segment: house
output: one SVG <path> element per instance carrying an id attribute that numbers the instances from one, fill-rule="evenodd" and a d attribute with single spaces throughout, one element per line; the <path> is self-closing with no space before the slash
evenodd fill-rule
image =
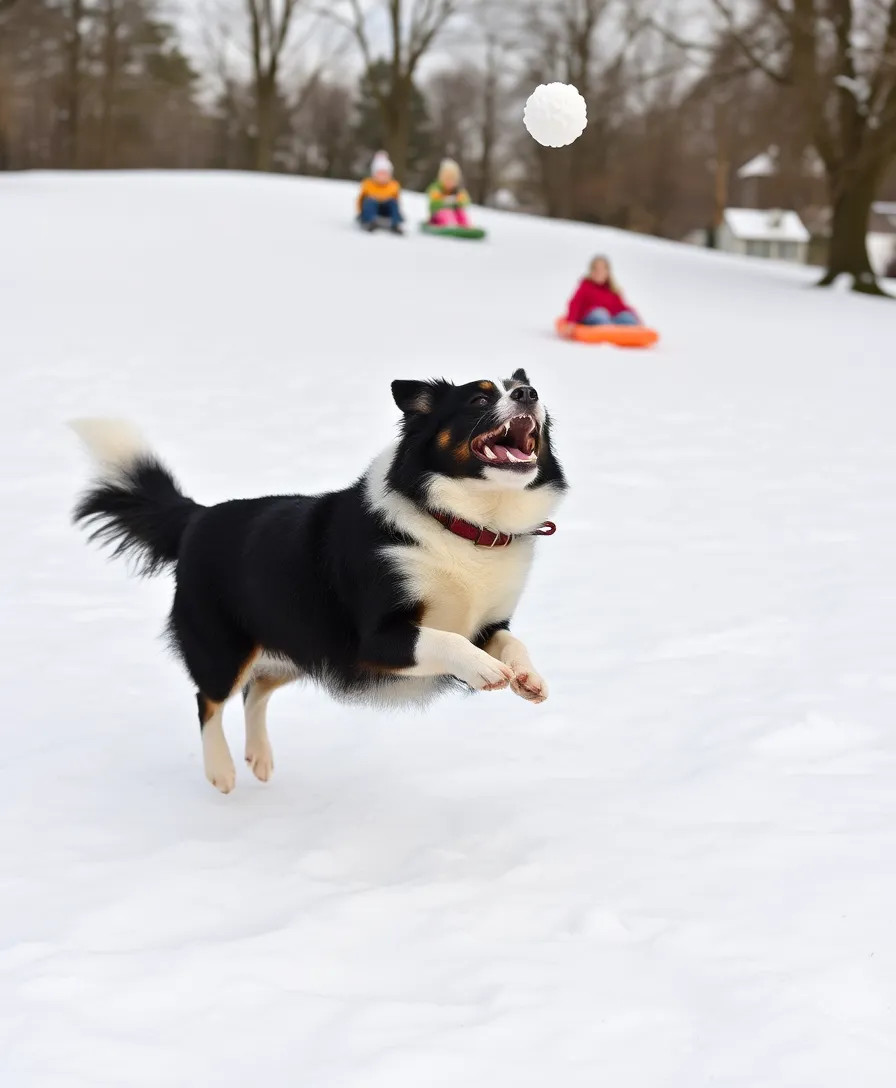
<path id="1" fill-rule="evenodd" d="M 816 152 L 810 147 L 800 152 L 792 148 L 785 154 L 775 145 L 771 145 L 738 168 L 735 176 L 732 201 L 743 207 L 763 208 L 784 207 L 802 207 L 825 202 L 827 198 L 823 165 Z"/>
<path id="2" fill-rule="evenodd" d="M 722 214 L 722 221 L 715 231 L 695 230 L 685 236 L 684 241 L 698 245 L 713 245 L 724 251 L 822 266 L 826 262 L 830 232 L 831 211 L 825 185 L 823 163 L 812 149 L 790 149 L 786 155 L 774 144 L 748 160 L 735 171 L 733 192 L 741 207 L 727 207 Z M 870 264 L 877 275 L 892 275 L 896 264 L 896 201 L 879 201 L 873 204 L 868 226 L 867 245 Z M 800 211 L 780 210 L 787 205 Z"/>
<path id="3" fill-rule="evenodd" d="M 776 209 L 764 210 L 748 208 L 725 208 L 723 220 L 716 232 L 716 248 L 726 252 L 805 263 L 807 254 L 810 235 L 796 211 Z"/>
<path id="4" fill-rule="evenodd" d="M 880 201 L 873 204 L 869 223 L 869 230 L 866 238 L 869 260 L 875 273 L 880 276 L 893 274 L 891 270 L 896 262 L 896 202 Z"/>

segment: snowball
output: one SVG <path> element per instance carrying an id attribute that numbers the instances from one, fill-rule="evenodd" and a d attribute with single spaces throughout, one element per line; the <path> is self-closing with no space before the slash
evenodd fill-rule
<path id="1" fill-rule="evenodd" d="M 572 143 L 585 129 L 587 122 L 586 102 L 574 86 L 556 82 L 538 86 L 526 102 L 523 119 L 525 126 L 534 139 L 544 146 L 561 147 Z"/>

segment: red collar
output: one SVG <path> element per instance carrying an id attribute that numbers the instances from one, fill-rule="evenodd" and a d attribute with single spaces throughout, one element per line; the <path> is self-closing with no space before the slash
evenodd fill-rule
<path id="1" fill-rule="evenodd" d="M 432 512 L 433 517 L 447 529 L 455 535 L 471 541 L 474 545 L 490 548 L 508 546 L 518 535 L 533 536 L 546 536 L 553 535 L 557 529 L 555 523 L 548 521 L 530 533 L 518 534 L 497 533 L 444 512 Z"/>

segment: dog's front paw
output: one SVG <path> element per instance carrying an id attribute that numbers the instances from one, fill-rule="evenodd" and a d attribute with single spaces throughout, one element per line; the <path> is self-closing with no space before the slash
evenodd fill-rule
<path id="1" fill-rule="evenodd" d="M 221 793 L 228 794 L 236 787 L 236 772 L 232 760 L 228 761 L 223 760 L 218 763 L 206 766 L 206 776 L 209 782 Z"/>
<path id="2" fill-rule="evenodd" d="M 467 684 L 475 690 L 482 691 L 503 690 L 514 680 L 514 673 L 511 667 L 481 651 L 478 651 L 475 661 L 464 678 Z"/>
<path id="3" fill-rule="evenodd" d="M 545 680 L 530 666 L 519 670 L 514 668 L 514 676 L 511 682 L 511 689 L 514 693 L 522 698 L 537 704 L 545 701 L 548 696 L 548 686 Z"/>

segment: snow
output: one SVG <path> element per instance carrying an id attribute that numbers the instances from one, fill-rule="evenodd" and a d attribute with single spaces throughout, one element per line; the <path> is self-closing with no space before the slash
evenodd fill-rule
<path id="1" fill-rule="evenodd" d="M 778 175 L 780 150 L 777 145 L 770 145 L 766 150 L 761 152 L 749 160 L 737 170 L 737 177 L 742 180 L 759 177 L 772 177 Z M 806 175 L 820 178 L 824 176 L 824 165 L 816 150 L 812 146 L 806 147 L 802 155 L 802 170 Z"/>
<path id="2" fill-rule="evenodd" d="M 772 177 L 777 173 L 777 163 L 778 149 L 773 144 L 768 150 L 759 153 L 737 170 L 737 178 L 746 179 L 756 177 Z"/>
<path id="3" fill-rule="evenodd" d="M 868 104 L 872 96 L 872 89 L 867 79 L 863 76 L 851 77 L 842 74 L 835 77 L 834 84 L 850 93 L 855 99 L 860 108 L 859 112 L 866 112 Z"/>
<path id="4" fill-rule="evenodd" d="M 354 187 L 277 177 L 3 175 L 0 186 L 3 276 L 2 681 L 8 704 L 0 760 L 0 1082 L 7 1088 L 240 1088 L 252 1082 L 279 1088 L 545 1088 L 703 1088 L 892 1088 L 896 987 L 896 623 L 896 455 L 893 303 L 807 289 L 817 271 L 704 251 L 595 228 L 476 210 L 490 237 L 482 246 L 359 234 L 349 221 Z M 339 486 L 355 476 L 393 433 L 392 377 L 487 377 L 526 365 L 551 410 L 572 488 L 555 536 L 543 541 L 516 625 L 553 692 L 541 708 L 504 693 L 445 701 L 421 717 L 348 710 L 307 689 L 286 689 L 270 705 L 276 772 L 268 786 L 244 772 L 227 798 L 204 782 L 192 690 L 157 638 L 170 592 L 168 582 L 136 582 L 85 544 L 66 519 L 87 468 L 65 418 L 107 413 L 134 419 L 198 499 Z M 664 338 L 651 353 L 596 349 L 554 339 L 551 323 L 593 252 L 610 253 L 623 289 Z M 236 752 L 242 723 L 235 704 L 226 723 Z M 420 197 L 407 198 L 412 221 L 424 215 Z"/>
<path id="5" fill-rule="evenodd" d="M 804 243 L 809 241 L 810 235 L 797 213 L 793 211 L 780 209 L 764 210 L 748 208 L 729 208 L 724 211 L 724 220 L 735 237 L 742 240 L 759 241 L 787 241 Z"/>

